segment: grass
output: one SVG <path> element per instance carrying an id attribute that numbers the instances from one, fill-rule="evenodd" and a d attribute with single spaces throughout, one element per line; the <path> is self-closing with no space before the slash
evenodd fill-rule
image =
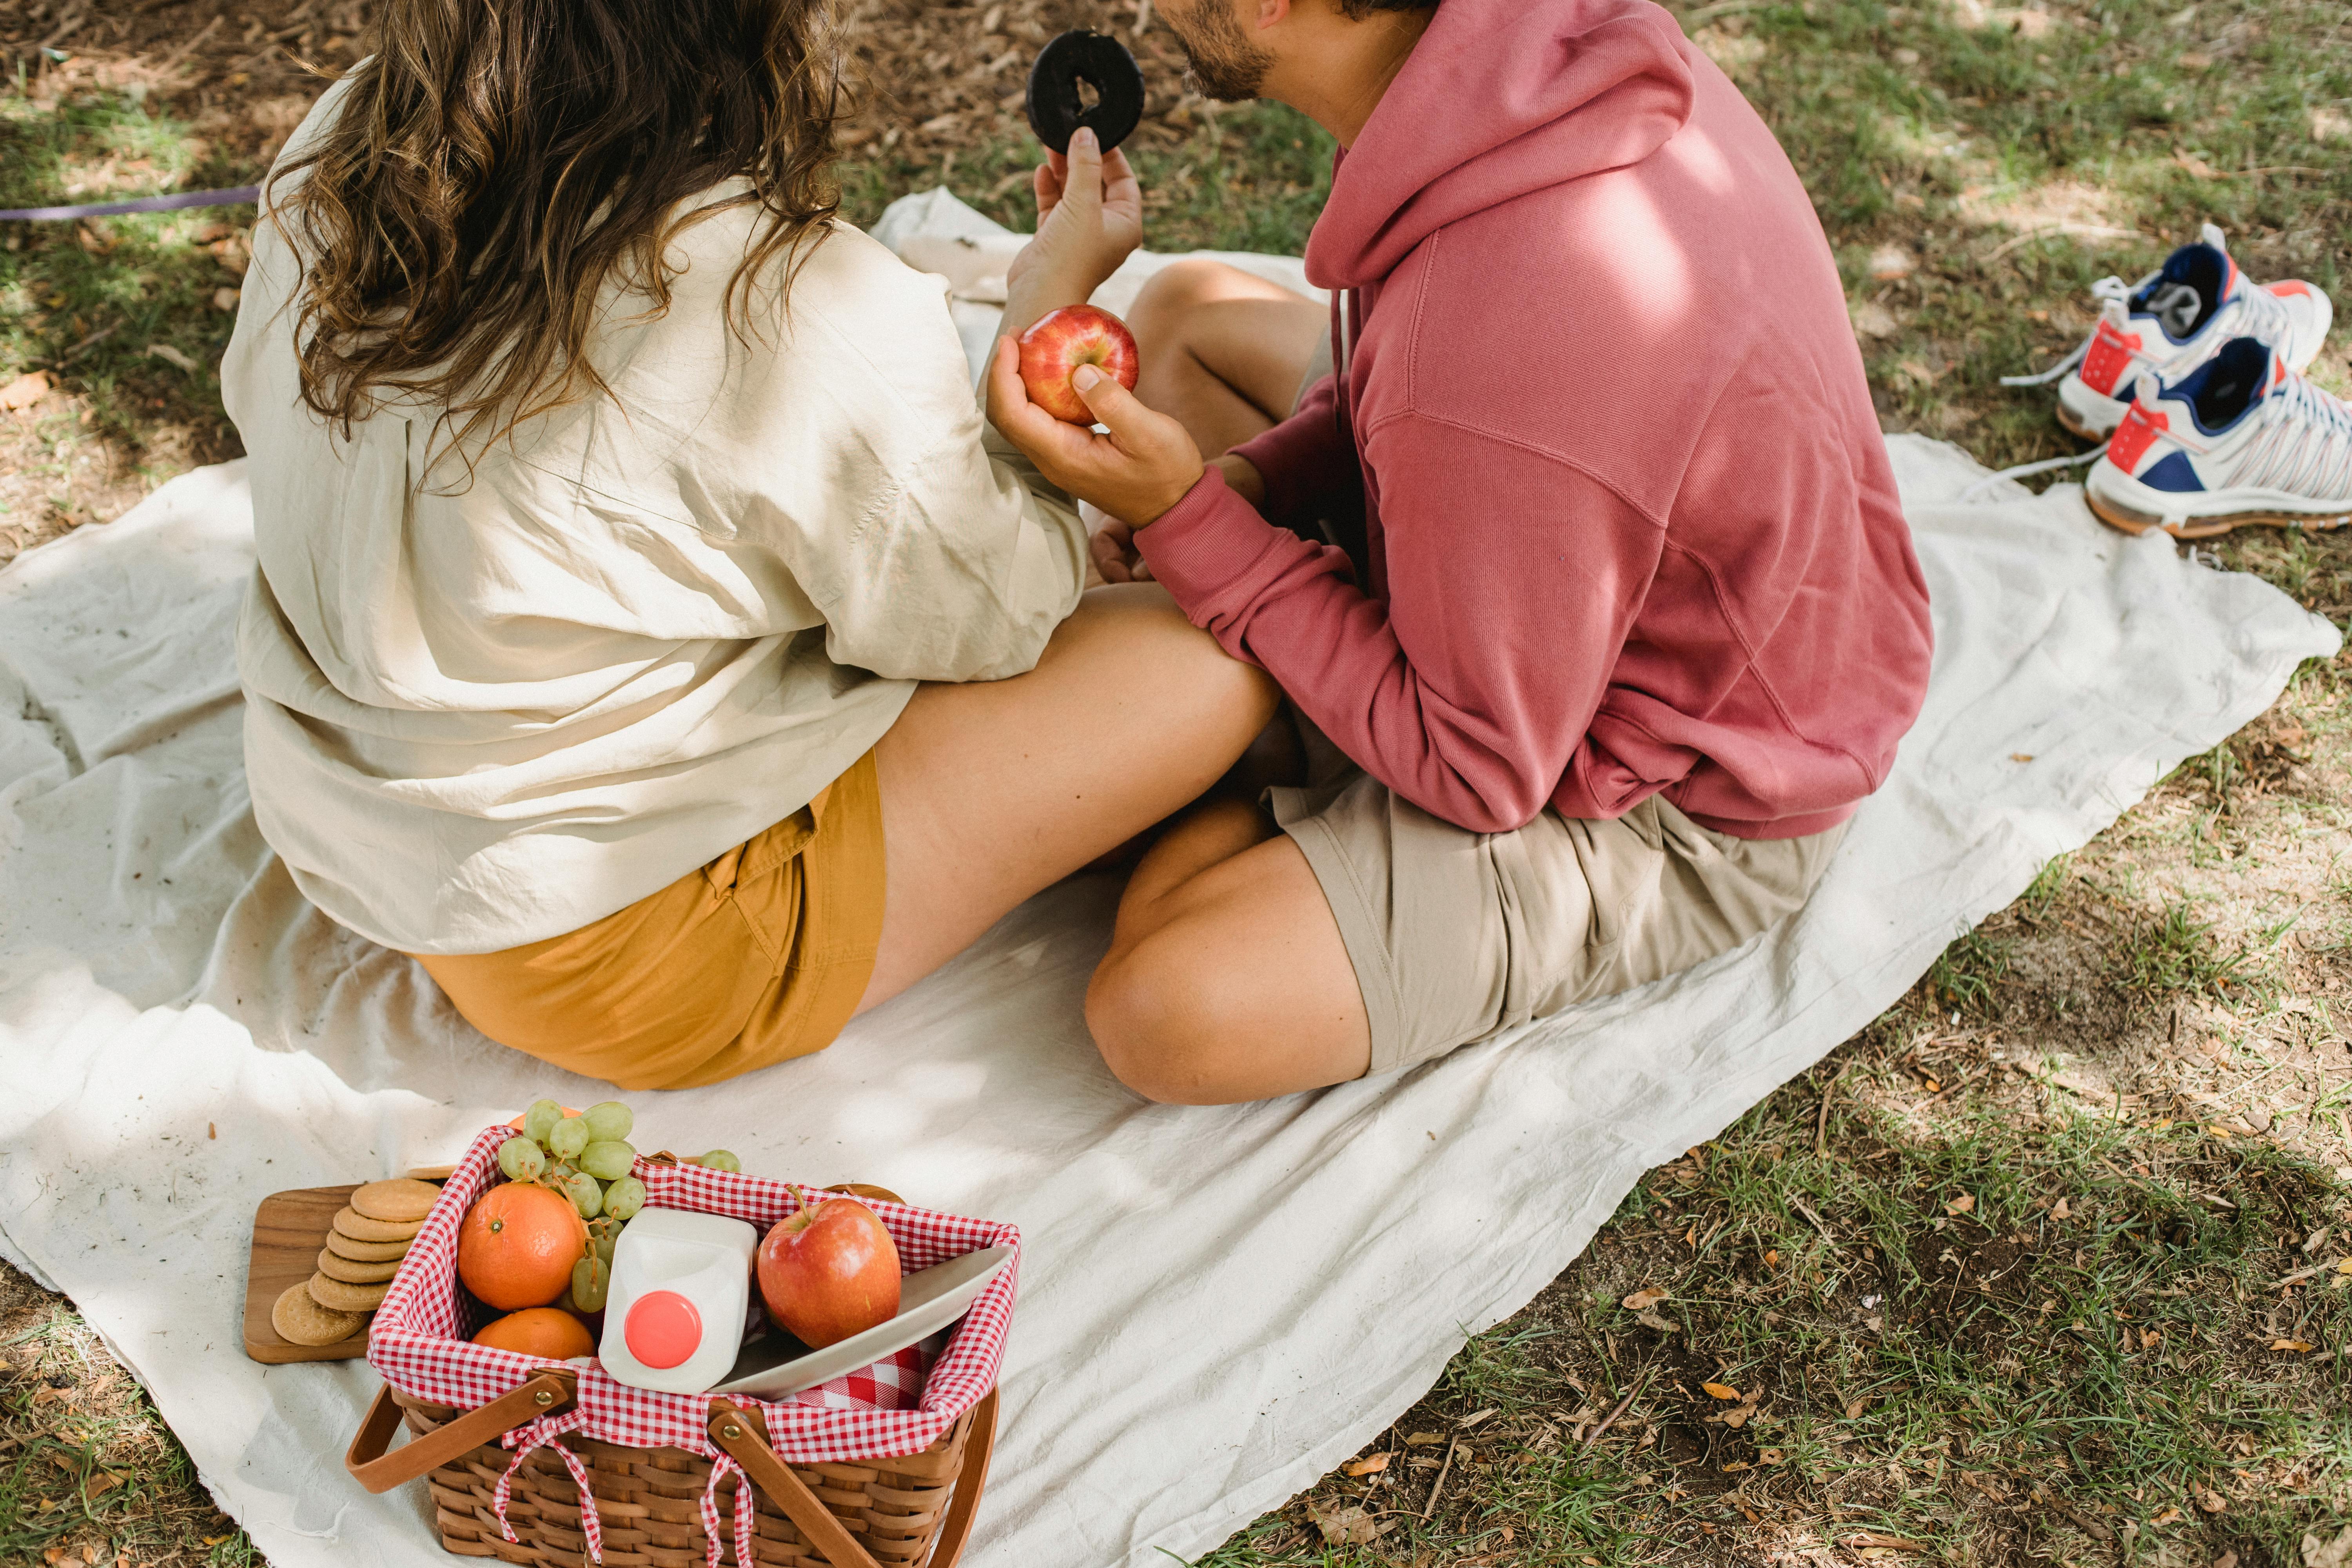
<path id="1" fill-rule="evenodd" d="M 73 390 L 0 420 L 0 557 L 79 523 L 108 516 L 169 474 L 234 452 L 215 369 L 229 337 L 242 249 L 235 225 L 251 223 L 250 207 L 93 219 L 79 224 L 0 224 L 0 383 L 34 370 Z M 121 92 L 99 92 L 47 107 L 18 90 L 0 90 L 0 207 L 105 200 L 169 189 L 205 175 L 247 174 L 204 166 L 189 153 L 190 126 Z"/>
<path id="2" fill-rule="evenodd" d="M 1979 931 L 1972 930 L 1962 934 L 1934 962 L 1926 983 L 1931 994 L 1943 1005 L 1960 1013 L 1981 1010 L 1991 1000 L 1996 984 L 2008 972 L 2009 957 L 2001 943 Z"/>
<path id="3" fill-rule="evenodd" d="M 152 1405 L 65 1300 L 37 1289 L 12 1271 L 0 1271 L 0 1563 L 44 1563 L 46 1568 L 98 1568 L 132 1563 L 188 1568 L 247 1568 L 261 1561 L 247 1535 L 213 1506 L 181 1447 L 156 1415 Z"/>
<path id="4" fill-rule="evenodd" d="M 2184 994 L 2224 993 L 2232 984 L 2242 984 L 2249 955 L 2243 950 L 2224 952 L 2212 935 L 2213 922 L 2194 921 L 2185 900 L 2167 904 L 2160 914 L 2146 921 L 2127 942 L 2122 954 L 2122 984 L 2127 989 L 2153 998 Z"/>
<path id="5" fill-rule="evenodd" d="M 1648 1175 L 1579 1261 L 1523 1313 L 1471 1341 L 1431 1394 L 1355 1462 L 1201 1560 L 1202 1568 L 1900 1562 L 2300 1567 L 2352 1525 L 2352 1052 L 2340 1015 L 2352 999 L 2352 662 L 2307 664 L 2273 714 L 2181 768 L 2092 846 L 2051 866 L 2017 903 L 1957 940 L 1905 1002 L 1707 1147 Z M 2074 451 L 2041 392 L 2001 389 L 1998 376 L 2053 362 L 2090 330 L 2092 280 L 2144 271 L 2210 218 L 2258 278 L 2296 276 L 2352 294 L 2352 12 L 2320 0 L 2044 0 L 2039 5 L 1720 0 L 1674 8 L 1780 134 L 1823 216 L 1885 422 L 1955 439 L 1996 465 Z M 0 560 L 22 542 L 116 512 L 158 478 L 237 450 L 213 380 L 247 210 L 0 228 L 0 379 L 43 368 L 58 389 L 0 426 Z M 246 1563 L 251 1544 L 213 1511 L 168 1434 L 65 1302 L 1 1273 L 0 1562 Z M 257 142 L 216 134 L 188 100 L 68 68 L 0 87 L 0 205 L 251 180 Z M 1150 246 L 1298 250 L 1328 187 L 1328 142 L 1285 109 L 1213 107 L 1160 89 L 1137 142 Z M 887 111 L 841 165 L 845 213 L 866 223 L 895 195 L 939 183 L 1015 229 L 1027 226 L 1024 142 L 993 80 L 940 132 L 930 75 L 906 68 Z M 2341 623 L 2352 610 L 2352 548 L 2344 538 L 2255 535 L 2210 548 Z M 993 58 L 992 10 L 898 0 L 944 59 Z M 1062 0 L 1048 26 L 1126 15 Z M 2314 374 L 2347 391 L 2341 334 Z"/>
<path id="6" fill-rule="evenodd" d="M 1652 1174 L 1622 1206 L 1596 1245 L 1527 1311 L 1473 1341 L 1442 1380 L 1367 1456 L 1392 1455 L 1376 1474 L 1326 1481 L 1318 1513 L 1349 1508 L 1394 1522 L 1374 1548 L 1331 1552 L 1319 1531 L 1287 1515 L 1263 1521 L 1198 1568 L 1331 1563 L 1792 1561 L 1827 1547 L 1953 1561 L 2300 1561 L 2300 1542 L 2316 1521 L 2341 1520 L 2352 1475 L 2352 1272 L 2337 1272 L 2325 1236 L 2315 1254 L 2327 1267 L 2284 1292 L 2275 1282 L 2313 1260 L 2301 1245 L 2323 1230 L 2339 1238 L 2352 1212 L 2345 1189 L 2325 1169 L 2183 1122 L 2123 1124 L 2042 1087 L 2036 1063 L 2005 1059 L 1987 1092 L 1939 1102 L 1904 1060 L 1932 1037 L 1934 1022 L 1913 1012 L 1890 1015 L 1841 1060 L 1781 1090 L 1720 1139 Z M 1433 1474 L 1456 1439 L 1449 1494 L 1420 1519 Z M 1654 1310 L 1671 1329 L 1643 1325 L 1625 1298 L 1662 1290 Z"/>
<path id="7" fill-rule="evenodd" d="M 2001 390 L 1998 376 L 2053 362 L 2088 330 L 2087 286 L 2107 271 L 2136 277 L 2208 220 L 2222 225 L 2261 277 L 2300 275 L 2340 293 L 2348 268 L 2344 238 L 2352 212 L 2352 135 L 2332 134 L 2352 96 L 2352 51 L 2341 6 L 2285 0 L 2181 5 L 2118 0 L 1992 11 L 1971 1 L 1917 6 L 1811 3 L 1685 8 L 1685 16 L 1713 17 L 1695 34 L 1757 101 L 1805 176 L 1839 255 L 1884 415 L 1901 426 L 1965 437 L 1978 456 L 1994 464 L 2063 454 L 2077 445 L 2048 418 L 2046 394 Z M 2318 374 L 2344 389 L 2339 356 Z"/>

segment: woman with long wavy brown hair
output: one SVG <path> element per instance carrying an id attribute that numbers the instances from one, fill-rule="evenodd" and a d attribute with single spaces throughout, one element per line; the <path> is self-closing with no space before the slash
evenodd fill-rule
<path id="1" fill-rule="evenodd" d="M 941 288 L 839 219 L 827 173 L 842 95 L 825 0 L 385 0 L 374 53 L 325 93 L 273 171 L 223 390 L 249 451 L 259 564 L 239 635 L 257 821 L 305 893 L 341 925 L 420 959 L 461 1012 L 495 1040 L 624 1088 L 702 1085 L 825 1046 L 848 1019 L 938 966 L 1023 899 L 1165 817 L 1220 776 L 1269 716 L 1273 691 L 1146 585 L 1084 592 L 1086 541 L 1071 503 L 982 425 Z M 1140 195 L 1125 161 L 1081 138 L 1037 175 L 1041 231 L 1013 271 L 1006 330 L 1089 295 L 1139 238 Z"/>

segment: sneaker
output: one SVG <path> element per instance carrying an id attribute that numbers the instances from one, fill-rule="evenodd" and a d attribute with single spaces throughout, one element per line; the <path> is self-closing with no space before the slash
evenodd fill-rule
<path id="1" fill-rule="evenodd" d="M 2129 289 L 2114 277 L 2095 284 L 2095 292 L 2105 301 L 2100 322 L 2090 338 L 2065 363 L 2042 375 L 2002 378 L 2005 385 L 2041 384 L 2062 374 L 2056 413 L 2061 425 L 2087 440 L 2104 440 L 2121 424 L 2131 404 L 2131 390 L 2143 373 L 2178 382 L 2233 338 L 2251 337 L 2279 349 L 2298 374 L 2316 358 L 2332 327 L 2333 303 L 2326 292 L 2302 279 L 2252 285 L 2226 251 L 2224 232 L 2208 223 L 2199 242 L 2178 248 L 2159 269 Z"/>
<path id="2" fill-rule="evenodd" d="M 2280 352 L 2253 337 L 2232 339 L 2185 377 L 2168 385 L 2147 373 L 2139 378 L 2126 416 L 2086 479 L 2086 499 L 2102 521 L 2133 534 L 2157 527 L 2183 539 L 2205 538 L 2250 522 L 2299 529 L 2335 528 L 2352 521 L 2352 408 L 2294 371 Z"/>

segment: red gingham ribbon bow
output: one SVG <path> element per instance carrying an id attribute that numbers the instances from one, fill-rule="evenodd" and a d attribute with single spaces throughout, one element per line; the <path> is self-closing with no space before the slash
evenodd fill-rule
<path id="1" fill-rule="evenodd" d="M 719 1568 L 722 1560 L 721 1533 L 718 1496 L 725 1479 L 730 1475 L 737 1480 L 734 1525 L 736 1559 L 739 1568 L 753 1568 L 753 1545 L 756 1531 L 756 1499 L 752 1481 L 735 1460 L 722 1450 L 713 1449 L 711 1475 L 699 1506 L 707 1537 L 707 1568 Z"/>
<path id="2" fill-rule="evenodd" d="M 519 1544 L 519 1539 L 507 1517 L 512 1477 L 532 1453 L 541 1447 L 551 1447 L 567 1468 L 578 1489 L 582 1524 L 589 1559 L 602 1563 L 602 1534 L 600 1516 L 584 1464 L 575 1451 L 554 1439 L 584 1425 L 589 1416 L 584 1409 L 577 1406 L 566 1412 L 541 1416 L 505 1435 L 501 1442 L 518 1452 L 499 1480 L 494 1494 L 494 1513 L 505 1541 Z"/>

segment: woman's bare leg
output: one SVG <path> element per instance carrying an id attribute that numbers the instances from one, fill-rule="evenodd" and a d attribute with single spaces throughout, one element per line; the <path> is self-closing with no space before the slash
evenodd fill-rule
<path id="1" fill-rule="evenodd" d="M 1273 714 L 1278 692 L 1264 672 L 1230 658 L 1153 584 L 1093 589 L 1053 637 L 1034 671 L 1004 681 L 924 685 L 876 749 L 887 857 L 886 915 L 877 965 L 859 1011 L 887 1000 L 962 950 L 1014 906 L 1195 801 L 1237 760 Z"/>

